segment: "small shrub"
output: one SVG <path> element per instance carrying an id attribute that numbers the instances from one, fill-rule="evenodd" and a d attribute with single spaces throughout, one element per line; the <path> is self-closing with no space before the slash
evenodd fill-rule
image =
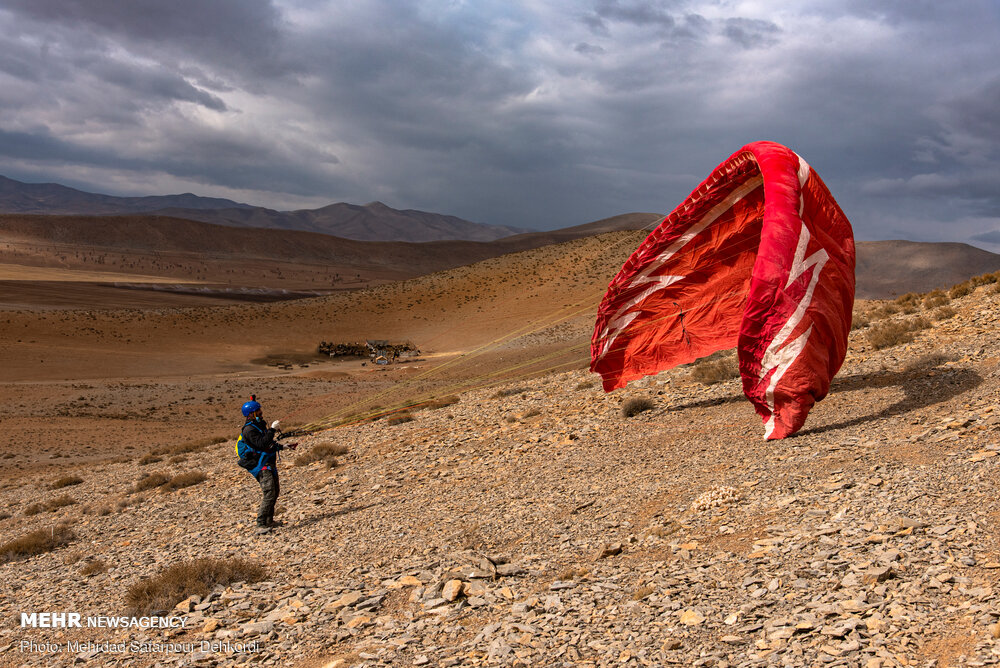
<path id="1" fill-rule="evenodd" d="M 571 567 L 563 570 L 558 576 L 558 580 L 563 581 L 571 581 L 576 579 L 585 577 L 589 573 L 588 569 L 581 567 Z"/>
<path id="2" fill-rule="evenodd" d="M 46 501 L 44 505 L 47 511 L 53 511 L 59 508 L 77 504 L 76 500 L 67 495 L 65 495 Z"/>
<path id="3" fill-rule="evenodd" d="M 693 370 L 691 375 L 692 379 L 703 384 L 710 385 L 722 382 L 739 377 L 739 372 L 738 365 L 735 359 L 731 358 L 720 359 L 698 363 Z"/>
<path id="4" fill-rule="evenodd" d="M 994 272 L 992 273 L 988 273 L 973 277 L 970 280 L 973 286 L 986 285 L 996 283 L 1000 278 L 1000 272 Z"/>
<path id="5" fill-rule="evenodd" d="M 23 536 L 0 545 L 0 564 L 15 560 L 49 552 L 68 544 L 76 537 L 68 526 L 61 525 L 48 528 L 39 529 Z"/>
<path id="6" fill-rule="evenodd" d="M 578 384 L 575 388 L 577 390 L 581 390 L 588 389 L 594 386 L 594 381 L 583 381 Z"/>
<path id="7" fill-rule="evenodd" d="M 448 396 L 432 400 L 422 407 L 428 410 L 435 410 L 453 405 L 459 402 L 460 398 L 455 395 Z"/>
<path id="8" fill-rule="evenodd" d="M 955 285 L 949 290 L 948 295 L 953 299 L 960 298 L 968 295 L 973 291 L 974 287 L 970 281 L 966 281 Z"/>
<path id="9" fill-rule="evenodd" d="M 212 437 L 186 442 L 181 444 L 154 449 L 149 453 L 152 455 L 173 455 L 200 452 L 209 446 L 225 442 L 230 439 L 223 437 Z"/>
<path id="10" fill-rule="evenodd" d="M 631 598 L 636 601 L 640 601 L 655 593 L 656 589 L 653 585 L 646 585 L 636 589 Z"/>
<path id="11" fill-rule="evenodd" d="M 523 394 L 527 392 L 527 388 L 506 388 L 497 391 L 493 396 L 493 398 L 503 398 L 511 396 Z"/>
<path id="12" fill-rule="evenodd" d="M 159 611 L 168 611 L 181 601 L 193 595 L 205 596 L 217 585 L 225 586 L 235 582 L 256 582 L 264 579 L 267 571 L 257 563 L 242 559 L 209 559 L 205 558 L 176 564 L 151 577 L 143 579 L 129 587 L 126 593 L 125 602 L 130 612 L 136 615 L 144 615 Z"/>
<path id="13" fill-rule="evenodd" d="M 414 421 L 414 417 L 408 412 L 404 412 L 389 416 L 385 421 L 390 425 L 397 425 L 405 423 Z"/>
<path id="14" fill-rule="evenodd" d="M 90 576 L 106 572 L 108 568 L 104 561 L 98 559 L 87 562 L 80 570 L 79 574 L 83 576 Z"/>
<path id="15" fill-rule="evenodd" d="M 898 321 L 894 321 L 871 327 L 867 333 L 868 342 L 877 350 L 878 350 L 913 341 L 914 336 L 904 324 Z"/>
<path id="16" fill-rule="evenodd" d="M 198 471 L 193 471 L 176 475 L 160 487 L 164 491 L 172 491 L 197 484 L 207 480 L 207 476 L 203 473 Z"/>
<path id="17" fill-rule="evenodd" d="M 957 310 L 950 306 L 942 306 L 936 310 L 933 314 L 933 318 L 938 321 L 948 319 L 952 317 L 957 314 Z"/>
<path id="18" fill-rule="evenodd" d="M 941 290 L 937 289 L 929 293 L 924 297 L 923 306 L 926 309 L 931 309 L 948 304 L 950 301 L 950 297 Z"/>
<path id="19" fill-rule="evenodd" d="M 58 489 L 83 483 L 83 479 L 77 476 L 66 476 L 55 481 L 50 487 L 52 489 Z"/>
<path id="20" fill-rule="evenodd" d="M 911 292 L 896 298 L 895 303 L 901 306 L 918 303 L 922 296 L 916 293 Z"/>
<path id="21" fill-rule="evenodd" d="M 853 330 L 861 329 L 867 327 L 872 323 L 867 313 L 857 312 L 853 314 L 851 328 Z"/>
<path id="22" fill-rule="evenodd" d="M 867 338 L 870 344 L 877 350 L 911 342 L 914 338 L 914 332 L 929 328 L 932 324 L 926 318 L 920 317 L 909 321 L 893 321 L 874 326 L 867 331 Z"/>
<path id="23" fill-rule="evenodd" d="M 23 511 L 23 515 L 28 516 L 32 516 L 40 513 L 45 511 L 45 506 L 40 503 L 32 503 L 26 507 Z"/>
<path id="24" fill-rule="evenodd" d="M 936 367 L 947 362 L 952 361 L 948 356 L 940 353 L 931 353 L 911 361 L 906 365 L 905 370 L 911 372 L 913 371 L 924 370 Z"/>
<path id="25" fill-rule="evenodd" d="M 893 303 L 886 303 L 875 308 L 870 311 L 869 314 L 872 319 L 880 320 L 899 313 L 900 307 Z"/>
<path id="26" fill-rule="evenodd" d="M 155 472 L 144 476 L 137 481 L 133 488 L 133 492 L 137 493 L 154 488 L 159 487 L 169 482 L 171 478 L 164 474 L 159 472 Z"/>
<path id="27" fill-rule="evenodd" d="M 656 405 L 651 399 L 644 397 L 637 397 L 626 400 L 623 405 L 621 413 L 624 418 L 630 418 L 640 413 L 653 409 Z"/>
<path id="28" fill-rule="evenodd" d="M 325 462 L 327 468 L 332 468 L 336 467 L 338 463 L 336 457 L 348 453 L 348 448 L 341 444 L 324 443 L 312 447 L 298 456 L 294 461 L 295 466 L 304 466 L 319 461 Z"/>
<path id="29" fill-rule="evenodd" d="M 187 461 L 186 457 L 182 455 L 177 455 L 169 458 L 169 463 L 175 464 L 180 463 Z"/>
<path id="30" fill-rule="evenodd" d="M 646 535 L 650 536 L 654 536 L 658 538 L 665 538 L 677 532 L 680 527 L 680 525 L 674 522 L 670 522 L 666 525 L 656 525 L 651 527 L 646 531 Z"/>
<path id="31" fill-rule="evenodd" d="M 526 418 L 535 417 L 542 414 L 540 410 L 536 408 L 527 410 L 522 416 L 521 415 L 522 419 Z"/>
<path id="32" fill-rule="evenodd" d="M 150 453 L 144 456 L 138 460 L 138 465 L 148 465 L 153 463 L 157 463 L 162 461 L 162 457 Z"/>

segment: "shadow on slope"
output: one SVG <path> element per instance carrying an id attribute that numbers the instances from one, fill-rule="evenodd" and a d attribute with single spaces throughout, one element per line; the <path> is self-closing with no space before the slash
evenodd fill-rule
<path id="1" fill-rule="evenodd" d="M 833 381 L 830 394 L 871 389 L 881 389 L 898 386 L 904 391 L 904 398 L 879 411 L 860 415 L 834 423 L 804 429 L 789 438 L 820 434 L 863 424 L 876 420 L 894 417 L 949 400 L 980 385 L 984 379 L 972 369 L 942 366 L 942 361 L 936 360 L 931 364 L 910 366 L 900 371 L 884 371 L 838 376 Z M 712 407 L 746 400 L 741 392 L 722 397 L 671 406 L 670 411 Z"/>
<path id="2" fill-rule="evenodd" d="M 799 432 L 797 436 L 814 435 L 859 425 L 875 420 L 893 417 L 949 400 L 978 386 L 983 382 L 983 377 L 971 369 L 935 365 L 908 369 L 897 372 L 888 371 L 847 376 L 834 381 L 831 392 L 846 392 L 867 389 L 878 389 L 897 386 L 903 390 L 904 398 L 877 412 L 861 415 L 834 423 L 805 429 Z M 929 372 L 936 372 L 933 377 Z"/>

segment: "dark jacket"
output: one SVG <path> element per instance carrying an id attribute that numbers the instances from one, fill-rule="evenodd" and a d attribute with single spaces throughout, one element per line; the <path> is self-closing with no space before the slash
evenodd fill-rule
<path id="1" fill-rule="evenodd" d="M 243 442 L 258 453 L 250 458 L 244 458 L 240 460 L 240 465 L 249 470 L 258 469 L 264 466 L 274 466 L 276 462 L 276 453 L 283 449 L 282 445 L 275 440 L 275 430 L 267 427 L 265 422 L 258 423 L 251 420 L 246 422 L 241 433 Z"/>

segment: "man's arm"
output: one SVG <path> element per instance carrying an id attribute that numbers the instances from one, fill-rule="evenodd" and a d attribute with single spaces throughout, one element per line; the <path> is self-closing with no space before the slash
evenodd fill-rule
<path id="1" fill-rule="evenodd" d="M 273 453 L 277 452 L 283 449 L 282 445 L 274 439 L 276 430 L 271 428 L 267 429 L 262 432 L 252 426 L 247 426 L 243 432 L 243 439 L 249 444 L 251 448 L 260 452 Z"/>

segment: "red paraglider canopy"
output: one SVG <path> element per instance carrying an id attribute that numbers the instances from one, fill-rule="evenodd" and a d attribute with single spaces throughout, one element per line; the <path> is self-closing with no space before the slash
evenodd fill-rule
<path id="1" fill-rule="evenodd" d="M 625 386 L 629 381 L 736 346 L 744 391 L 765 423 L 765 438 L 782 438 L 800 430 L 813 403 L 824 398 L 845 357 L 854 297 L 855 250 L 851 225 L 818 175 L 794 151 L 774 142 L 752 142 L 732 155 L 666 217 L 630 257 L 611 283 L 599 309 L 591 346 L 591 370 L 601 374 L 606 392 Z"/>

